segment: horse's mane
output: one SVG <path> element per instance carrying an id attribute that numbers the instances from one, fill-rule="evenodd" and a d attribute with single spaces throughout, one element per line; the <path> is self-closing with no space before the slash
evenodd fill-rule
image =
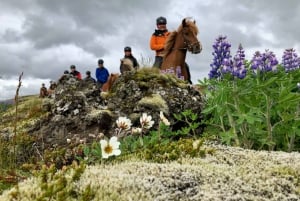
<path id="1" fill-rule="evenodd" d="M 164 55 L 166 56 L 171 52 L 173 47 L 175 43 L 175 41 L 177 34 L 178 33 L 182 32 L 183 28 L 183 25 L 181 24 L 176 31 L 171 32 L 171 33 L 168 37 L 165 43 L 164 50 Z M 189 27 L 194 30 L 197 35 L 198 33 L 198 27 L 196 25 L 195 21 L 191 21 L 189 18 L 185 18 L 185 22 L 187 27 Z"/>
<path id="2" fill-rule="evenodd" d="M 195 21 L 193 21 L 188 18 L 185 19 L 186 26 L 187 26 L 194 30 L 197 35 L 199 31 L 197 26 L 196 25 Z M 176 31 L 181 32 L 183 28 L 182 23 L 178 28 L 178 30 Z"/>
<path id="3" fill-rule="evenodd" d="M 173 31 L 167 38 L 166 42 L 165 43 L 164 50 L 164 54 L 165 56 L 169 54 L 172 50 L 173 47 L 175 43 L 175 39 L 177 35 L 177 31 Z"/>

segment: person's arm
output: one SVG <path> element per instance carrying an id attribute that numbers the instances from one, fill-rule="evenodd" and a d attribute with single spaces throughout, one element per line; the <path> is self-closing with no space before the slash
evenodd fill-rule
<path id="1" fill-rule="evenodd" d="M 95 74 L 97 82 L 98 81 L 100 81 L 99 72 L 98 73 L 98 69 L 97 67 Z"/>
<path id="2" fill-rule="evenodd" d="M 123 70 L 122 66 L 123 62 L 123 59 L 120 59 L 120 73 L 123 74 Z"/>
<path id="3" fill-rule="evenodd" d="M 81 81 L 82 77 L 80 72 L 79 71 L 77 76 L 79 80 L 80 79 Z"/>
<path id="4" fill-rule="evenodd" d="M 138 69 L 139 67 L 139 63 L 138 63 L 136 58 L 134 57 L 133 56 L 134 59 L 134 63 L 133 61 L 134 68 Z"/>
<path id="5" fill-rule="evenodd" d="M 105 82 L 107 82 L 109 77 L 109 72 L 106 68 L 106 75 Z"/>

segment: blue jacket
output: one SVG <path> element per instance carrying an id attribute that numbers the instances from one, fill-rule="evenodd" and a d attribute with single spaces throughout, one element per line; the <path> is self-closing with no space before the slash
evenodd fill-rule
<path id="1" fill-rule="evenodd" d="M 104 67 L 100 68 L 98 67 L 96 70 L 96 76 L 97 82 L 99 82 L 103 84 L 107 82 L 109 75 L 109 74 L 108 70 Z"/>

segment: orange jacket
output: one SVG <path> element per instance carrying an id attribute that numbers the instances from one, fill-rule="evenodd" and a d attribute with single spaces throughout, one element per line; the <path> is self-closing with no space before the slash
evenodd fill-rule
<path id="1" fill-rule="evenodd" d="M 170 32 L 166 31 L 155 30 L 155 31 L 152 35 L 150 41 L 150 47 L 151 49 L 156 51 L 156 56 L 163 56 L 163 52 L 165 43 L 168 36 L 169 36 Z"/>

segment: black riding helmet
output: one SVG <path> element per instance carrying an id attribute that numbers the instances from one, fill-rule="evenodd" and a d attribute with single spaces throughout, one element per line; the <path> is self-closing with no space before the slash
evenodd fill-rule
<path id="1" fill-rule="evenodd" d="M 103 59 L 99 59 L 98 62 L 98 64 L 104 64 L 104 60 Z"/>
<path id="2" fill-rule="evenodd" d="M 124 51 L 130 51 L 131 53 L 131 47 L 127 46 L 124 48 Z"/>
<path id="3" fill-rule="evenodd" d="M 159 16 L 156 20 L 156 24 L 158 25 L 159 24 L 167 24 L 167 19 L 166 18 L 161 16 L 160 18 Z"/>

